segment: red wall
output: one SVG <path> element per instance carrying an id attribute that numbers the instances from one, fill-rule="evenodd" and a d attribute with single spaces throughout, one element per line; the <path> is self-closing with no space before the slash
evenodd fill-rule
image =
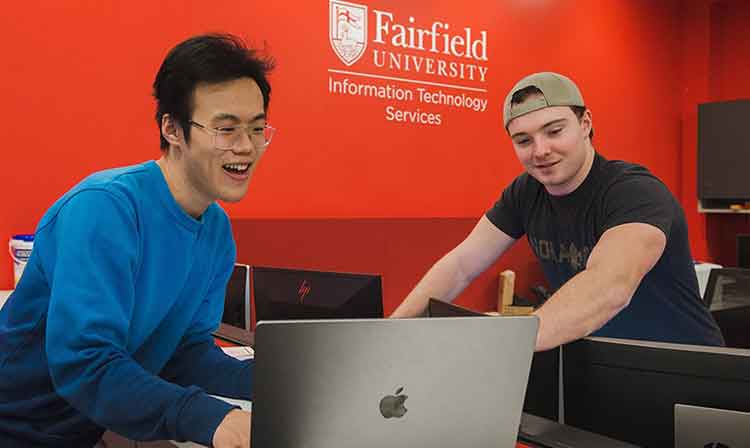
<path id="1" fill-rule="evenodd" d="M 704 102 L 750 98 L 750 35 L 747 31 L 750 20 L 750 3 L 743 0 L 694 0 L 684 2 L 682 26 L 682 84 L 683 90 L 682 113 L 682 146 L 683 188 L 682 202 L 689 222 L 693 254 L 695 258 L 713 261 L 726 266 L 736 265 L 736 234 L 741 233 L 750 233 L 749 215 L 703 214 L 697 212 L 697 178 L 696 169 L 697 147 L 697 105 Z"/>
<path id="2" fill-rule="evenodd" d="M 520 169 L 500 122 L 500 101 L 515 81 L 531 71 L 550 70 L 566 73 L 579 82 L 594 116 L 597 148 L 606 156 L 647 164 L 679 196 L 689 183 L 682 174 L 688 149 L 681 123 L 687 112 L 677 84 L 687 60 L 685 38 L 694 38 L 683 23 L 683 2 L 676 0 L 582 0 L 574 2 L 486 0 L 415 2 L 368 0 L 368 7 L 390 11 L 404 23 L 409 15 L 426 26 L 436 20 L 448 21 L 454 29 L 487 30 L 487 82 L 472 84 L 485 89 L 490 109 L 483 113 L 452 110 L 448 107 L 420 106 L 445 117 L 441 126 L 415 126 L 390 122 L 383 118 L 387 101 L 328 94 L 328 69 L 373 69 L 365 60 L 349 68 L 336 58 L 328 40 L 328 1 L 243 3 L 223 1 L 199 2 L 180 0 L 109 2 L 38 0 L 5 4 L 0 24 L 5 64 L 0 85 L 0 119 L 4 125 L 0 184 L 0 238 L 33 231 L 46 208 L 67 189 L 93 170 L 133 163 L 160 156 L 149 85 L 166 51 L 178 41 L 194 33 L 222 30 L 238 34 L 255 44 L 266 45 L 279 64 L 271 79 L 274 89 L 269 121 L 280 131 L 256 174 L 248 198 L 227 208 L 233 218 L 478 218 Z M 10 257 L 0 257 L 0 288 L 12 285 Z M 740 18 L 728 17 L 731 26 L 742 29 Z M 413 111 L 415 103 L 402 106 Z"/>

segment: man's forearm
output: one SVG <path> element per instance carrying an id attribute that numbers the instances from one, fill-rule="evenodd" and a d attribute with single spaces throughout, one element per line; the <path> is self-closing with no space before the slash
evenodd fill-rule
<path id="1" fill-rule="evenodd" d="M 558 290 L 535 314 L 540 317 L 540 328 L 537 340 L 537 350 L 546 350 L 588 335 L 600 328 L 628 305 L 642 279 L 653 267 L 661 256 L 666 244 L 666 236 L 661 230 L 648 224 L 636 223 L 628 223 L 607 230 L 592 251 L 587 262 L 586 269 L 576 275 Z"/>
<path id="2" fill-rule="evenodd" d="M 214 340 L 210 338 L 181 346 L 161 372 L 161 376 L 169 381 L 185 386 L 195 385 L 200 387 L 210 394 L 243 399 L 250 399 L 252 395 L 253 371 L 253 364 L 252 360 L 239 361 L 223 353 L 221 349 L 217 347 Z M 221 376 L 215 373 L 221 371 Z"/>
<path id="3" fill-rule="evenodd" d="M 438 261 L 425 275 L 390 317 L 397 318 L 417 317 L 424 314 L 430 297 L 446 301 L 451 301 L 466 288 L 470 281 L 462 271 L 458 258 L 449 254 Z"/>
<path id="4" fill-rule="evenodd" d="M 540 319 L 540 325 L 536 346 L 537 351 L 547 350 L 589 335 L 603 326 L 627 305 L 634 292 L 635 288 L 629 286 L 627 281 L 588 271 L 582 271 L 571 279 L 552 296 L 541 308 L 534 312 Z"/>

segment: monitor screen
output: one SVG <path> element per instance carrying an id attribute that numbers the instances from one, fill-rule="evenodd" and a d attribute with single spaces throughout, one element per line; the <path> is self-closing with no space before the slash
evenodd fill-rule
<path id="1" fill-rule="evenodd" d="M 214 335 L 227 340 L 244 345 L 252 345 L 251 322 L 250 289 L 250 266 L 236 263 L 226 287 L 224 309 L 221 323 Z"/>
<path id="2" fill-rule="evenodd" d="M 569 425 L 645 447 L 674 447 L 674 432 L 675 404 L 698 406 L 744 412 L 750 411 L 750 350 L 697 346 L 607 338 L 587 338 L 563 346 L 564 422 Z"/>
<path id="3" fill-rule="evenodd" d="M 381 279 L 379 275 L 332 272 L 266 267 L 253 267 L 252 271 L 255 321 L 271 320 L 357 318 L 383 318 L 383 312 Z"/>

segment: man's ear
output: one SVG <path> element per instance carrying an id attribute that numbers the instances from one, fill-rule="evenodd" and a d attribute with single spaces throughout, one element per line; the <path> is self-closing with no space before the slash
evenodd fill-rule
<path id="1" fill-rule="evenodd" d="M 587 108 L 581 118 L 581 125 L 584 127 L 586 135 L 589 135 L 591 130 L 593 126 L 592 115 L 591 111 Z"/>
<path id="2" fill-rule="evenodd" d="M 182 142 L 181 134 L 182 134 L 180 127 L 170 114 L 163 114 L 161 121 L 161 132 L 163 137 L 170 145 L 179 146 Z"/>

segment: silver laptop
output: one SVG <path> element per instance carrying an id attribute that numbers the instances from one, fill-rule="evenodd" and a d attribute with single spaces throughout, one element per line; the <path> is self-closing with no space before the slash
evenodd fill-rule
<path id="1" fill-rule="evenodd" d="M 680 404 L 675 404 L 675 448 L 743 448 L 750 447 L 750 413 Z"/>
<path id="2" fill-rule="evenodd" d="M 537 317 L 471 317 L 416 319 L 382 319 L 287 321 L 260 322 L 256 329 L 254 395 L 252 421 L 252 446 L 282 448 L 380 447 L 399 448 L 423 446 L 431 447 L 514 448 L 538 325 Z"/>

